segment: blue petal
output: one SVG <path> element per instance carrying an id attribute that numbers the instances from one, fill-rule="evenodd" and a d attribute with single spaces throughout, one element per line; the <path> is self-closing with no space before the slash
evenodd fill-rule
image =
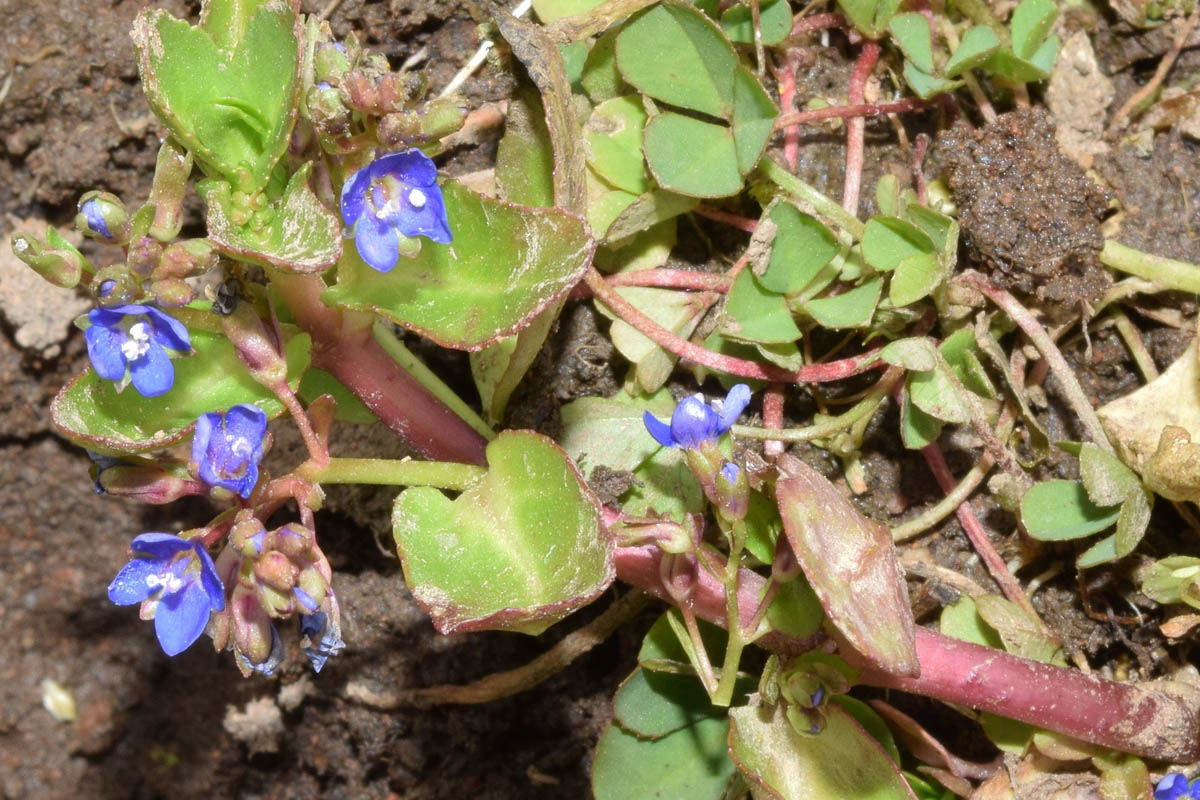
<path id="1" fill-rule="evenodd" d="M 200 563 L 200 579 L 202 587 L 208 596 L 210 607 L 217 612 L 225 609 L 225 591 L 212 558 L 199 542 L 193 542 L 196 556 Z"/>
<path id="2" fill-rule="evenodd" d="M 215 427 L 220 425 L 221 419 L 220 414 L 216 412 L 208 412 L 197 418 L 194 429 L 191 458 L 199 464 L 202 481 L 212 483 L 206 475 L 206 467 L 210 474 L 213 467 L 207 461 L 206 457 Z"/>
<path id="3" fill-rule="evenodd" d="M 162 345 L 152 340 L 147 351 L 142 357 L 130 362 L 131 378 L 135 389 L 145 397 L 153 397 L 161 395 L 170 390 L 173 384 L 173 366 Z"/>
<path id="4" fill-rule="evenodd" d="M 124 304 L 96 310 L 88 314 L 90 319 L 92 313 L 103 312 L 113 313 L 120 317 L 146 314 L 153 307 L 143 304 Z"/>
<path id="5" fill-rule="evenodd" d="M 719 420 L 717 414 L 702 400 L 694 396 L 689 396 L 679 403 L 672 416 L 671 423 L 672 436 L 679 446 L 687 448 L 694 448 L 706 441 L 713 440 L 719 435 L 717 429 Z"/>
<path id="6" fill-rule="evenodd" d="M 1188 789 L 1188 782 L 1186 777 L 1180 773 L 1173 773 L 1167 775 L 1158 783 L 1153 796 L 1155 800 L 1177 800 L 1185 795 Z"/>
<path id="7" fill-rule="evenodd" d="M 120 349 L 126 338 L 125 331 L 94 323 L 84 331 L 89 358 L 97 375 L 106 380 L 119 381 L 124 377 L 126 369 L 126 360 Z M 89 318 L 96 312 L 89 313 Z"/>
<path id="8" fill-rule="evenodd" d="M 111 234 L 100 210 L 98 202 L 94 199 L 91 199 L 82 204 L 81 210 L 85 216 L 88 226 L 93 232 L 101 235 L 106 238 L 111 238 Z"/>
<path id="9" fill-rule="evenodd" d="M 158 640 L 164 652 L 169 656 L 174 656 L 186 649 L 203 633 L 211 613 L 211 604 L 207 593 L 198 581 L 192 580 L 178 591 L 164 596 L 159 604 L 155 613 L 155 627 Z"/>
<path id="10" fill-rule="evenodd" d="M 296 599 L 304 609 L 304 610 L 310 614 L 318 610 L 319 605 L 312 596 L 299 587 L 293 587 L 293 593 Z"/>
<path id="11" fill-rule="evenodd" d="M 120 570 L 108 588 L 108 597 L 115 605 L 124 606 L 140 603 L 149 597 L 158 587 L 151 587 L 147 582 L 147 578 L 160 572 L 165 567 L 162 560 L 135 557 Z"/>
<path id="12" fill-rule="evenodd" d="M 722 405 L 718 423 L 718 433 L 724 433 L 733 425 L 749 403 L 751 398 L 751 391 L 747 385 L 739 383 L 730 389 Z"/>
<path id="13" fill-rule="evenodd" d="M 131 544 L 131 548 L 134 553 L 150 555 L 159 560 L 167 560 L 182 550 L 191 549 L 195 546 L 193 542 L 172 534 L 155 532 L 141 534 L 134 538 Z"/>
<path id="14" fill-rule="evenodd" d="M 740 470 L 737 464 L 731 462 L 727 462 L 720 468 L 720 474 L 731 485 L 736 483 Z"/>
<path id="15" fill-rule="evenodd" d="M 669 425 L 659 420 L 648 411 L 644 411 L 643 422 L 651 436 L 663 446 L 671 447 L 676 445 L 671 433 L 671 429 Z"/>
<path id="16" fill-rule="evenodd" d="M 366 197 L 372 178 L 370 164 L 354 173 L 344 184 L 341 197 L 341 209 L 343 222 L 346 227 L 353 226 L 362 215 L 364 208 Z"/>
<path id="17" fill-rule="evenodd" d="M 385 174 L 393 176 L 408 186 L 426 187 L 435 183 L 437 176 L 437 167 L 431 159 L 418 149 L 412 148 L 407 150 L 386 155 L 377 159 L 370 167 L 373 177 L 380 177 Z"/>
<path id="18" fill-rule="evenodd" d="M 357 250 L 364 261 L 375 270 L 385 273 L 394 268 L 399 258 L 399 242 L 396 230 L 391 226 L 376 219 L 370 214 L 365 214 L 359 221 L 355 230 L 355 242 Z"/>
<path id="19" fill-rule="evenodd" d="M 255 445 L 254 450 L 261 456 L 261 449 L 262 441 L 266 431 L 267 421 L 265 413 L 259 407 L 249 404 L 240 404 L 231 407 L 225 415 L 225 430 L 227 435 L 235 439 L 240 438 L 245 439 Z"/>
<path id="20" fill-rule="evenodd" d="M 402 234 L 412 237 L 422 235 L 435 242 L 445 244 L 453 240 L 448 224 L 443 197 L 440 188 L 435 184 L 420 191 L 426 196 L 426 203 L 419 209 L 412 206 L 408 201 L 406 194 L 404 205 L 401 211 L 388 218 L 393 223 Z"/>
<path id="21" fill-rule="evenodd" d="M 154 307 L 147 307 L 145 314 L 151 319 L 152 334 L 151 338 L 167 348 L 181 352 L 188 352 L 191 348 L 189 332 L 181 322 L 170 315 Z"/>

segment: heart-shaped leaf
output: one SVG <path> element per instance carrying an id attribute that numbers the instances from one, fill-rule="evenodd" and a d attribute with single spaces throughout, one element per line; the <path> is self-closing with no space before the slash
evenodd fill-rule
<path id="1" fill-rule="evenodd" d="M 802 305 L 804 310 L 822 326 L 835 329 L 859 327 L 867 324 L 873 316 L 882 288 L 882 277 L 876 277 L 854 288 L 837 295 L 805 301 Z"/>
<path id="2" fill-rule="evenodd" d="M 901 0 L 837 0 L 837 3 L 857 30 L 869 38 L 878 39 L 887 28 L 888 23 L 901 4 Z"/>
<path id="3" fill-rule="evenodd" d="M 597 465 L 603 465 L 615 470 L 634 470 L 660 449 L 660 445 L 646 432 L 643 416 L 646 411 L 660 417 L 669 417 L 674 409 L 674 400 L 664 390 L 647 399 L 633 398 L 622 392 L 613 398 L 585 397 L 566 404 L 561 409 L 563 432 L 559 439 L 560 444 L 586 475 Z"/>
<path id="4" fill-rule="evenodd" d="M 722 333 L 730 338 L 749 342 L 778 343 L 793 342 L 801 337 L 801 332 L 792 318 L 783 296 L 765 289 L 750 270 L 743 270 L 735 280 L 729 292 L 724 310 L 726 316 L 722 324 Z"/>
<path id="5" fill-rule="evenodd" d="M 134 23 L 133 37 L 139 52 L 139 71 L 150 106 L 172 133 L 205 167 L 232 182 L 236 189 L 250 193 L 262 190 L 285 149 L 294 123 L 299 83 L 301 24 L 298 16 L 287 0 L 269 0 L 260 6 L 246 25 L 245 34 L 232 50 L 220 47 L 206 30 L 175 18 L 161 9 L 143 11 Z"/>
<path id="6" fill-rule="evenodd" d="M 618 189 L 637 195 L 647 192 L 651 187 L 645 171 L 645 162 L 642 152 L 642 131 L 648 118 L 638 96 L 630 95 L 605 101 L 595 108 L 584 127 L 584 136 L 588 153 L 588 165 L 600 176 Z"/>
<path id="7" fill-rule="evenodd" d="M 263 227 L 239 226 L 233 222 L 234 211 L 230 184 L 223 181 L 203 181 L 199 187 L 205 198 L 209 238 L 220 251 L 236 259 L 253 262 L 291 273 L 308 273 L 324 271 L 336 264 L 342 253 L 341 228 L 339 220 L 317 198 L 308 186 L 311 164 L 306 164 L 292 175 L 281 198 L 260 214 L 266 214 L 269 221 Z"/>
<path id="8" fill-rule="evenodd" d="M 776 485 L 776 495 L 786 534 L 798 561 L 831 621 L 853 647 L 881 668 L 894 674 L 915 675 L 920 671 L 915 644 L 915 628 L 905 580 L 887 527 L 862 515 L 828 480 L 799 460 L 786 454 L 780 461 L 781 476 Z"/>
<path id="9" fill-rule="evenodd" d="M 749 69 L 740 65 L 734 74 L 733 97 L 732 131 L 737 151 L 737 163 L 739 171 L 744 175 L 750 172 L 757 164 L 773 131 L 778 110 L 760 82 Z"/>
<path id="10" fill-rule="evenodd" d="M 743 180 L 739 167 L 738 149 L 731 128 L 671 112 L 664 112 L 653 117 L 645 127 L 643 145 L 648 166 L 661 187 L 680 194 L 703 198 L 725 197 L 740 192 Z"/>
<path id="11" fill-rule="evenodd" d="M 924 73 L 932 74 L 935 70 L 932 49 L 932 32 L 928 19 L 922 14 L 910 12 L 895 15 L 888 23 L 888 28 L 908 60 Z"/>
<path id="12" fill-rule="evenodd" d="M 238 359 L 232 345 L 223 334 L 189 325 L 194 355 L 173 359 L 174 381 L 171 390 L 161 396 L 146 398 L 129 388 L 118 395 L 113 382 L 99 378 L 91 368 L 70 382 L 60 391 L 51 404 L 52 419 L 59 432 L 73 442 L 94 451 L 113 454 L 132 454 L 161 449 L 184 440 L 190 433 L 197 418 L 205 413 L 227 409 L 234 405 L 254 403 L 273 418 L 283 412 L 284 406 L 274 395 L 253 379 Z M 309 361 L 311 343 L 307 334 L 296 334 L 285 345 L 290 383 L 296 389 Z"/>
<path id="13" fill-rule="evenodd" d="M 479 195 L 450 180 L 442 188 L 454 241 L 445 245 L 424 241 L 419 254 L 384 275 L 365 264 L 353 247 L 346 247 L 338 269 L 338 282 L 322 295 L 326 304 L 375 312 L 446 347 L 476 351 L 523 327 L 538 313 L 576 284 L 590 262 L 595 248 L 582 220 L 558 209 L 530 209 Z"/>
<path id="14" fill-rule="evenodd" d="M 786 0 L 765 0 L 760 6 L 759 25 L 762 45 L 772 47 L 783 42 L 791 31 L 793 23 L 791 7 Z M 729 8 L 721 14 L 720 23 L 722 29 L 731 41 L 742 44 L 753 44 L 755 40 L 752 10 L 749 4 L 740 3 Z"/>
<path id="15" fill-rule="evenodd" d="M 1034 55 L 1042 45 L 1045 38 L 1058 13 L 1057 4 L 1052 0 L 1022 0 L 1014 10 L 1010 22 L 1012 37 L 1012 52 L 1021 59 L 1034 60 Z"/>
<path id="16" fill-rule="evenodd" d="M 788 201 L 772 204 L 765 216 L 776 228 L 769 259 L 763 269 L 754 269 L 765 289 L 784 294 L 790 294 L 804 289 L 833 258 L 839 250 L 837 241 L 830 230 L 814 217 L 801 211 Z"/>
<path id="17" fill-rule="evenodd" d="M 536 634 L 597 597 L 614 579 L 613 544 L 600 523 L 599 505 L 564 452 L 548 438 L 530 431 L 504 432 L 487 445 L 488 472 L 452 500 L 436 488 L 422 487 L 408 488 L 397 498 L 393 512 L 393 532 L 407 583 L 414 598 L 429 612 L 437 629 L 443 633 L 485 629 L 504 629 Z"/>
<path id="18" fill-rule="evenodd" d="M 1001 43 L 993 30 L 986 26 L 981 25 L 972 28 L 964 35 L 960 44 L 948 61 L 943 71 L 946 76 L 952 78 L 962 73 L 980 66 L 994 52 L 999 48 Z"/>
<path id="19" fill-rule="evenodd" d="M 863 256 L 871 266 L 880 271 L 889 271 L 896 268 L 904 259 L 914 255 L 932 255 L 935 251 L 933 243 L 928 235 L 915 225 L 899 218 L 876 216 L 868 220 L 861 242 Z"/>

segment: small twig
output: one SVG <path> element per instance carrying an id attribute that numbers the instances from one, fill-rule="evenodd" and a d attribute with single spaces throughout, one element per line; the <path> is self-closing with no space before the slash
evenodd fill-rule
<path id="1" fill-rule="evenodd" d="M 1151 79 L 1125 101 L 1114 115 L 1109 127 L 1110 134 L 1124 126 L 1126 117 L 1139 108 L 1158 90 L 1181 52 L 1191 32 L 1200 20 L 1200 5 L 1197 5 L 1187 19 L 1182 21 L 1170 48 L 1164 55 Z"/>
<path id="2" fill-rule="evenodd" d="M 403 707 L 427 708 L 432 706 L 452 704 L 462 705 L 486 703 L 516 694 L 534 687 L 565 669 L 577 659 L 608 639 L 619 627 L 635 617 L 648 605 L 650 598 L 638 589 L 621 596 L 596 619 L 566 636 L 552 648 L 521 667 L 491 674 L 477 681 L 463 685 L 444 685 L 395 691 L 375 692 L 359 682 L 350 682 L 344 689 L 348 698 L 363 705 L 382 710 L 392 710 Z"/>
<path id="3" fill-rule="evenodd" d="M 800 61 L 799 48 L 788 48 L 784 57 L 784 64 L 777 72 L 777 81 L 780 98 L 780 107 L 785 110 L 793 107 L 796 91 L 796 78 Z M 793 125 L 785 128 L 783 145 L 784 159 L 790 171 L 795 172 L 798 162 L 799 140 L 799 125 Z"/>
<path id="4" fill-rule="evenodd" d="M 1158 377 L 1159 372 L 1141 337 L 1140 332 L 1126 314 L 1118 308 L 1112 308 L 1109 313 L 1117 330 L 1142 374 L 1145 381 L 1149 382 Z"/>
<path id="5" fill-rule="evenodd" d="M 846 165 L 843 192 L 843 208 L 852 215 L 857 215 L 862 173 L 865 126 L 865 119 L 861 116 L 854 116 L 847 121 Z M 851 106 L 862 104 L 864 100 L 865 85 L 877 63 L 881 52 L 880 46 L 877 41 L 867 40 L 863 45 L 851 73 L 848 95 L 848 102 Z"/>
<path id="6" fill-rule="evenodd" d="M 708 291 L 727 292 L 732 284 L 731 278 L 727 275 L 677 269 L 656 268 L 634 270 L 611 275 L 606 280 L 610 286 L 629 286 L 656 287 Z"/>
<path id="7" fill-rule="evenodd" d="M 734 436 L 770 441 L 793 442 L 802 442 L 825 438 L 848 428 L 873 414 L 903 375 L 904 369 L 891 366 L 867 396 L 843 414 L 806 427 L 782 429 L 735 425 L 731 429 Z"/>
<path id="8" fill-rule="evenodd" d="M 910 166 L 918 198 L 918 202 L 923 205 L 927 204 L 927 186 L 923 169 L 923 165 L 930 140 L 927 134 L 921 133 L 916 136 L 912 149 Z"/>

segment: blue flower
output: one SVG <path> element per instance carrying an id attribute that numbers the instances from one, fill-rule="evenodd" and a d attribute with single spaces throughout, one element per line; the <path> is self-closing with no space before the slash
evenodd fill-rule
<path id="1" fill-rule="evenodd" d="M 131 546 L 134 556 L 120 571 L 108 588 L 108 597 L 115 604 L 123 606 L 151 602 L 157 638 L 165 654 L 173 656 L 188 648 L 203 633 L 212 611 L 222 611 L 225 606 L 225 592 L 212 560 L 200 542 L 165 533 L 145 533 L 135 538 Z"/>
<path id="2" fill-rule="evenodd" d="M 153 306 L 136 304 L 93 309 L 88 315 L 90 325 L 85 332 L 88 354 L 97 375 L 106 380 L 121 381 L 125 378 L 127 367 L 134 387 L 142 396 L 151 397 L 167 393 L 173 384 L 173 367 L 166 351 L 189 352 L 191 347 L 188 331 L 182 323 Z"/>
<path id="3" fill-rule="evenodd" d="M 1192 800 L 1200 797 L 1200 779 L 1193 781 L 1190 787 L 1187 777 L 1180 773 L 1169 773 L 1158 784 L 1153 795 L 1154 800 Z"/>
<path id="4" fill-rule="evenodd" d="M 258 480 L 258 466 L 263 456 L 263 441 L 266 431 L 267 422 L 265 413 L 255 405 L 242 404 L 234 406 L 224 413 L 216 412 L 206 413 L 197 419 L 192 448 L 192 455 L 200 480 L 211 486 L 221 487 L 238 494 L 243 498 L 249 498 Z"/>
<path id="5" fill-rule="evenodd" d="M 720 475 L 731 485 L 735 484 L 740 473 L 740 469 L 737 464 L 731 462 L 727 462 L 720 468 Z"/>
<path id="6" fill-rule="evenodd" d="M 352 230 L 358 252 L 364 261 L 379 272 L 389 272 L 398 261 L 400 250 L 400 237 L 424 236 L 437 243 L 448 243 L 452 240 L 441 190 L 436 183 L 437 168 L 426 155 L 416 148 L 383 156 L 353 174 L 345 183 L 341 197 L 341 212 L 348 236 Z"/>
<path id="7" fill-rule="evenodd" d="M 713 442 L 731 427 L 750 401 L 751 393 L 748 385 L 738 384 L 731 388 L 724 401 L 714 400 L 710 407 L 699 394 L 687 397 L 678 404 L 672 415 L 669 425 L 659 420 L 648 412 L 644 412 L 644 422 L 649 432 L 661 445 L 685 448 L 696 448 L 705 442 Z"/>
<path id="8" fill-rule="evenodd" d="M 331 623 L 330 615 L 323 612 L 301 615 L 301 626 L 300 630 L 302 637 L 307 637 L 309 644 L 303 648 L 304 654 L 310 659 L 314 672 L 320 672 L 329 658 L 341 652 L 345 645 L 340 636 L 340 626 Z"/>

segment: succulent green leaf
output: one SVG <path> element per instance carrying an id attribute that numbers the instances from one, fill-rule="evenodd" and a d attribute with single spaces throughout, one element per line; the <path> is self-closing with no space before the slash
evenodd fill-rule
<path id="1" fill-rule="evenodd" d="M 742 270 L 730 290 L 724 308 L 725 318 L 722 325 L 722 332 L 726 337 L 749 342 L 778 343 L 793 342 L 801 337 L 801 332 L 792 318 L 783 296 L 765 289 L 750 270 Z"/>
<path id="2" fill-rule="evenodd" d="M 999 48 L 1001 44 L 995 32 L 989 26 L 981 25 L 972 28 L 965 33 L 959 45 L 945 66 L 943 73 L 946 77 L 953 78 L 969 70 L 979 67 L 993 53 Z"/>
<path id="3" fill-rule="evenodd" d="M 932 48 L 932 31 L 928 20 L 924 15 L 913 12 L 897 14 L 888 21 L 888 28 L 907 59 L 918 69 L 927 74 L 932 74 L 935 69 Z"/>
<path id="4" fill-rule="evenodd" d="M 616 290 L 621 296 L 668 330 L 684 338 L 692 334 L 710 303 L 701 294 L 649 287 L 620 287 Z M 636 381 L 642 391 L 655 392 L 665 383 L 679 356 L 670 353 L 628 323 L 618 317 L 602 303 L 597 303 L 597 308 L 613 321 L 610 331 L 610 337 L 618 351 L 636 366 Z"/>
<path id="5" fill-rule="evenodd" d="M 638 654 L 638 665 L 647 670 L 694 676 L 697 674 L 692 665 L 695 659 L 694 648 L 681 615 L 677 609 L 670 608 L 654 622 L 644 638 Z M 705 652 L 713 653 L 722 652 L 728 643 L 727 633 L 722 629 L 701 619 L 696 620 Z"/>
<path id="6" fill-rule="evenodd" d="M 113 382 L 100 379 L 90 367 L 64 387 L 51 403 L 51 413 L 56 428 L 67 439 L 90 450 L 112 454 L 135 454 L 164 448 L 188 438 L 197 418 L 204 413 L 226 409 L 237 404 L 256 404 L 272 418 L 284 412 L 283 404 L 272 393 L 253 379 L 238 359 L 231 342 L 216 330 L 204 330 L 189 324 L 194 355 L 173 359 L 174 382 L 170 391 L 158 397 L 143 397 L 131 388 L 117 394 Z M 294 334 L 285 345 L 290 383 L 295 389 L 309 364 L 311 341 L 307 334 Z"/>
<path id="7" fill-rule="evenodd" d="M 830 702 L 823 707 L 827 726 L 817 735 L 797 733 L 781 706 L 740 707 L 730 710 L 729 751 L 738 767 L 749 780 L 767 796 L 790 800 L 889 800 L 916 799 L 906 781 L 881 744 L 838 704 Z"/>
<path id="8" fill-rule="evenodd" d="M 788 636 L 802 638 L 816 634 L 825 619 L 825 613 L 819 599 L 809 583 L 802 575 L 780 586 L 774 599 L 768 609 L 767 619 L 772 629 Z"/>
<path id="9" fill-rule="evenodd" d="M 999 595 L 986 594 L 974 599 L 979 617 L 998 634 L 1008 652 L 1043 663 L 1052 663 L 1057 661 L 1062 646 L 1045 630 L 1036 616 Z"/>
<path id="10" fill-rule="evenodd" d="M 1098 506 L 1111 506 L 1121 503 L 1134 494 L 1142 490 L 1142 484 L 1138 476 L 1115 455 L 1107 450 L 1091 442 L 1086 442 L 1081 445 L 1078 455 L 1079 460 L 1080 477 L 1091 501 Z"/>
<path id="11" fill-rule="evenodd" d="M 642 13 L 629 22 L 617 37 L 615 52 L 617 66 L 626 81 L 654 99 L 715 117 L 730 118 L 734 107 L 734 73 L 738 65 L 735 52 L 718 27 L 700 11 L 691 5 L 664 1 Z"/>
<path id="12" fill-rule="evenodd" d="M 642 739 L 611 723 L 601 736 L 593 756 L 592 785 L 595 800 L 642 800 L 655 797 L 697 800 L 722 800 L 736 771 L 725 750 L 729 726 L 728 719 L 709 717 L 658 739 Z"/>
<path id="13" fill-rule="evenodd" d="M 734 74 L 732 131 L 737 151 L 737 163 L 739 171 L 744 175 L 751 171 L 757 164 L 773 131 L 778 110 L 760 82 L 749 69 L 740 65 Z"/>
<path id="14" fill-rule="evenodd" d="M 910 371 L 923 372 L 933 370 L 937 364 L 937 354 L 933 342 L 925 337 L 910 337 L 893 341 L 884 347 L 880 352 L 880 358 L 894 366 L 899 366 Z"/>
<path id="15" fill-rule="evenodd" d="M 587 163 L 598 175 L 618 189 L 637 195 L 647 192 L 651 187 L 645 168 L 645 162 L 642 152 L 642 133 L 647 119 L 647 115 L 639 98 L 635 94 L 604 101 L 595 108 L 584 127 L 584 136 L 588 154 Z"/>
<path id="16" fill-rule="evenodd" d="M 588 97 L 595 105 L 618 96 L 628 91 L 616 66 L 615 55 L 616 38 L 622 29 L 618 27 L 607 30 L 593 44 L 585 62 L 580 82 Z"/>
<path id="17" fill-rule="evenodd" d="M 676 404 L 664 390 L 649 398 L 631 397 L 621 392 L 615 398 L 586 397 L 575 400 L 561 407 L 563 433 L 558 439 L 560 444 L 584 474 L 590 474 L 594 466 L 603 465 L 613 470 L 632 471 L 657 452 L 661 446 L 646 432 L 642 414 L 647 411 L 663 419 L 669 418 Z"/>
<path id="18" fill-rule="evenodd" d="M 559 315 L 562 301 L 546 307 L 524 328 L 514 336 L 507 337 L 481 350 L 469 352 L 469 359 L 473 378 L 480 395 L 480 402 L 487 418 L 493 424 L 498 424 L 503 418 L 509 399 L 536 358 Z"/>
<path id="19" fill-rule="evenodd" d="M 951 379 L 949 367 L 941 363 L 932 371 L 911 374 L 908 379 L 909 396 L 914 404 L 923 411 L 941 421 L 956 424 L 964 424 L 970 420 L 970 412 L 965 400 Z"/>
<path id="20" fill-rule="evenodd" d="M 940 420 L 924 412 L 912 402 L 911 393 L 906 385 L 903 395 L 903 401 L 901 407 L 901 431 L 902 441 L 906 448 L 915 450 L 920 449 L 936 441 L 942 432 L 943 424 Z"/>
<path id="21" fill-rule="evenodd" d="M 954 603 L 944 607 L 939 619 L 940 632 L 945 635 L 982 646 L 1004 650 L 1002 637 L 981 616 L 974 600 L 967 596 L 962 596 Z"/>
<path id="22" fill-rule="evenodd" d="M 850 644 L 871 662 L 892 673 L 911 675 L 919 673 L 915 644 L 915 628 L 905 580 L 887 527 L 862 515 L 829 481 L 799 459 L 786 455 L 779 460 L 781 475 L 776 485 L 776 497 L 787 538 L 802 569 L 823 606 L 828 617 Z"/>
<path id="23" fill-rule="evenodd" d="M 1012 37 L 1012 52 L 1021 59 L 1032 60 L 1035 54 L 1041 46 L 1058 13 L 1057 4 L 1052 0 L 1022 0 L 1014 10 L 1010 22 Z"/>
<path id="24" fill-rule="evenodd" d="M 1018 83 L 1032 82 L 1042 80 L 1049 76 L 1054 57 L 1050 57 L 1050 65 L 1046 67 L 1039 65 L 1045 61 L 1046 55 L 1042 53 L 1040 49 L 1036 55 L 1040 55 L 1041 61 L 1037 63 L 1017 57 L 1009 48 L 999 48 L 982 64 L 983 68 Z M 1057 55 L 1057 37 L 1050 37 L 1042 47 L 1053 45 L 1048 51 L 1051 56 Z"/>
<path id="25" fill-rule="evenodd" d="M 600 523 L 598 503 L 565 453 L 547 437 L 528 431 L 502 433 L 487 446 L 488 471 L 453 500 L 435 488 L 411 487 L 398 496 L 393 511 L 393 532 L 407 583 L 415 600 L 430 613 L 436 628 L 443 633 L 483 629 L 504 629 L 536 634 L 597 597 L 614 579 L 613 544 Z"/>
<path id="26" fill-rule="evenodd" d="M 619 688 L 613 700 L 613 712 L 615 720 L 624 730 L 641 738 L 657 739 L 710 718 L 722 719 L 726 713 L 725 709 L 713 706 L 702 683 L 694 676 L 652 671 L 639 668 Z"/>
<path id="27" fill-rule="evenodd" d="M 1146 490 L 1141 489 L 1132 493 L 1121 506 L 1116 526 L 1114 546 L 1115 558 L 1119 559 L 1133 552 L 1144 536 L 1149 523 L 1153 505 L 1153 494 Z"/>
<path id="28" fill-rule="evenodd" d="M 644 231 L 654 226 L 690 211 L 696 207 L 699 201 L 695 198 L 660 190 L 655 190 L 642 195 L 624 206 L 620 210 L 604 228 L 592 227 L 605 243 L 619 242 L 627 237 Z"/>
<path id="29" fill-rule="evenodd" d="M 678 448 L 660 447 L 654 455 L 633 471 L 637 482 L 623 498 L 622 511 L 632 517 L 641 517 L 656 514 L 682 523 L 687 514 L 702 513 L 707 507 L 707 500 L 702 489 L 688 466 L 682 450 Z"/>
<path id="30" fill-rule="evenodd" d="M 1200 558 L 1185 556 L 1169 556 L 1150 565 L 1141 575 L 1141 590 L 1148 597 L 1157 602 L 1165 604 L 1182 602 L 1200 610 Z"/>
<path id="31" fill-rule="evenodd" d="M 861 242 L 863 256 L 872 267 L 881 271 L 889 271 L 896 268 L 903 260 L 915 255 L 932 255 L 937 251 L 930 237 L 918 227 L 904 220 L 894 217 L 875 216 L 868 220 Z"/>
<path id="32" fill-rule="evenodd" d="M 495 177 L 500 199 L 532 207 L 549 207 L 554 205 L 554 156 L 540 96 L 533 86 L 523 82 L 514 92 L 509 101 L 504 134 L 499 143 L 496 155 Z"/>
<path id="33" fill-rule="evenodd" d="M 900 6 L 902 0 L 838 0 L 838 5 L 857 30 L 865 36 L 872 39 L 878 39 L 887 29 L 888 23 Z"/>
<path id="34" fill-rule="evenodd" d="M 591 10 L 602 2 L 602 0 L 533 0 L 533 8 L 541 22 L 547 25 L 560 19 L 584 13 Z"/>
<path id="35" fill-rule="evenodd" d="M 809 300 L 801 304 L 805 312 L 823 326 L 836 329 L 862 327 L 869 322 L 878 303 L 882 287 L 882 277 L 875 277 L 859 286 L 834 296 Z"/>
<path id="36" fill-rule="evenodd" d="M 1052 71 L 1060 48 L 1060 40 L 1056 34 L 1047 38 L 1029 59 L 1029 64 L 1048 77 Z"/>
<path id="37" fill-rule="evenodd" d="M 648 167 L 661 187 L 680 194 L 703 198 L 725 197 L 739 192 L 743 181 L 739 166 L 739 151 L 731 128 L 671 112 L 664 112 L 653 117 L 644 129 L 643 145 Z"/>
<path id="38" fill-rule="evenodd" d="M 997 390 L 979 359 L 974 335 L 970 328 L 963 328 L 945 338 L 939 348 L 942 355 L 965 388 L 983 397 L 994 399 L 997 395 Z"/>
<path id="39" fill-rule="evenodd" d="M 1057 541 L 1081 538 L 1103 530 L 1117 521 L 1120 509 L 1113 507 L 1099 507 L 1090 500 L 1083 486 L 1073 481 L 1054 480 L 1038 483 L 1025 492 L 1020 504 L 1022 524 L 1032 538 L 1044 541 Z"/>
<path id="40" fill-rule="evenodd" d="M 481 349 L 529 323 L 541 311 L 575 285 L 590 262 L 595 246 L 582 220 L 558 209 L 530 209 L 479 195 L 450 180 L 442 186 L 454 241 L 446 246 L 424 240 L 419 254 L 410 261 L 402 260 L 390 273 L 379 273 L 364 263 L 353 246 L 346 248 L 338 270 L 338 283 L 325 292 L 322 299 L 329 305 L 373 311 L 405 327 L 418 332 L 445 347 L 469 350 Z"/>
<path id="41" fill-rule="evenodd" d="M 804 289 L 839 251 L 837 240 L 829 229 L 814 217 L 801 211 L 791 203 L 780 202 L 772 205 L 766 215 L 776 228 L 769 259 L 758 277 L 764 287 L 777 293 L 790 294 Z"/>
<path id="42" fill-rule="evenodd" d="M 923 99 L 929 99 L 939 94 L 951 91 L 962 85 L 961 81 L 948 80 L 929 74 L 915 66 L 911 61 L 906 61 L 903 70 L 905 81 L 916 94 Z"/>
<path id="43" fill-rule="evenodd" d="M 203 28 L 191 26 L 162 10 L 145 10 L 135 21 L 133 37 L 139 52 L 139 70 L 150 106 L 172 133 L 206 168 L 232 182 L 237 189 L 251 193 L 262 190 L 285 149 L 295 120 L 299 75 L 300 19 L 287 0 L 268 0 L 260 5 L 246 24 L 245 33 L 235 45 L 224 36 L 219 43 Z"/>
<path id="44" fill-rule="evenodd" d="M 889 282 L 889 299 L 894 307 L 900 308 L 915 302 L 931 294 L 948 276 L 937 258 L 924 254 L 918 254 L 902 259 L 896 267 Z"/>
<path id="45" fill-rule="evenodd" d="M 235 259 L 272 267 L 288 273 L 308 273 L 324 271 L 336 264 L 342 253 L 341 225 L 337 217 L 324 206 L 308 186 L 312 163 L 303 166 L 292 175 L 281 198 L 260 214 L 266 214 L 269 221 L 262 227 L 257 229 L 250 225 L 240 226 L 233 222 L 232 188 L 228 182 L 211 180 L 201 182 L 200 188 L 205 198 L 209 238 L 220 251 Z"/>
<path id="46" fill-rule="evenodd" d="M 764 46 L 772 47 L 783 42 L 790 32 L 793 24 L 791 7 L 786 0 L 768 0 L 760 4 L 760 25 L 761 39 Z M 720 26 L 731 41 L 741 44 L 754 44 L 754 29 L 750 5 L 738 3 L 720 15 Z"/>

